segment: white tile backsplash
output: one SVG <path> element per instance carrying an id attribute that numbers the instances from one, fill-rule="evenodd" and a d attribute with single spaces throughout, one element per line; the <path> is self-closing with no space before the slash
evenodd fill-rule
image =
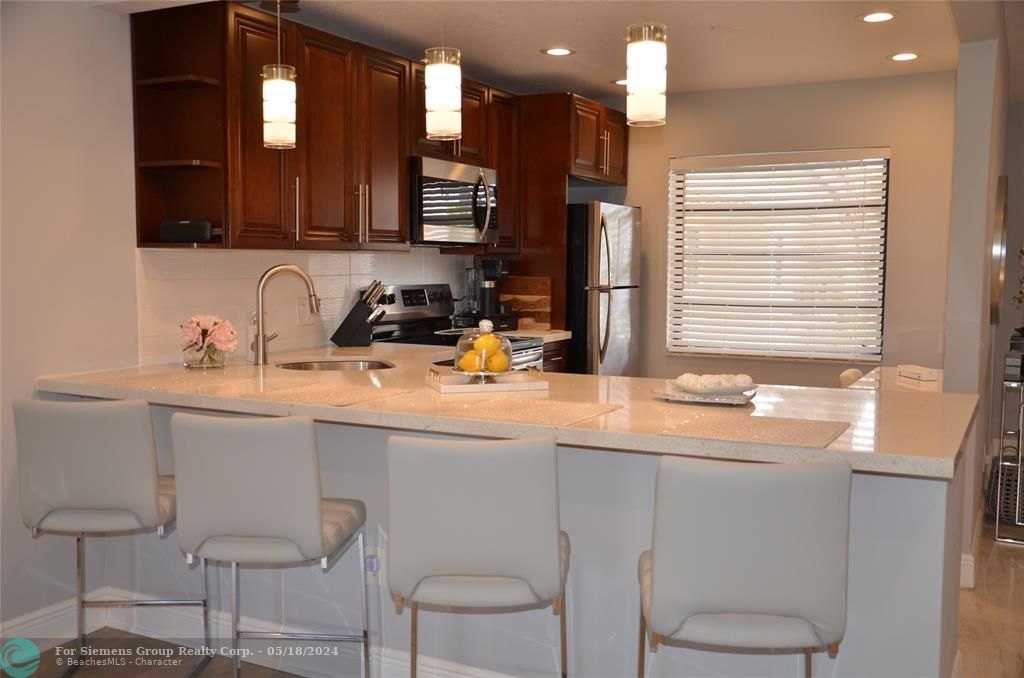
<path id="1" fill-rule="evenodd" d="M 307 312 L 299 311 L 306 303 L 305 286 L 297 277 L 285 275 L 275 278 L 266 288 L 266 325 L 269 332 L 279 332 L 279 337 L 270 345 L 276 351 L 324 345 L 357 298 L 357 290 L 377 278 L 387 284 L 450 283 L 456 297 L 463 295 L 464 268 L 472 265 L 472 256 L 441 255 L 437 249 L 416 248 L 404 253 L 356 252 L 329 252 L 169 250 L 137 249 L 137 287 L 140 360 L 142 364 L 173 362 L 180 358 L 177 336 L 178 324 L 184 319 L 197 313 L 213 313 L 229 319 L 240 336 L 239 355 L 244 351 L 247 326 L 256 306 L 256 284 L 263 271 L 276 264 L 291 263 L 301 266 L 310 273 L 322 302 L 321 314 L 310 323 Z"/>

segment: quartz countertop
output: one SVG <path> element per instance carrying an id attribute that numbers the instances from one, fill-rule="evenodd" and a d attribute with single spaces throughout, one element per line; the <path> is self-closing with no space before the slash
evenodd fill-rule
<path id="1" fill-rule="evenodd" d="M 559 341 L 568 340 L 572 338 L 572 333 L 567 330 L 542 330 L 521 329 L 512 331 L 503 330 L 499 330 L 498 333 L 510 336 L 541 337 L 545 343 L 551 343 Z"/>
<path id="2" fill-rule="evenodd" d="M 742 407 L 706 406 L 665 402 L 654 398 L 651 392 L 670 383 L 662 379 L 548 373 L 543 376 L 551 384 L 548 392 L 442 396 L 425 385 L 424 376 L 434 361 L 451 359 L 451 349 L 417 345 L 377 344 L 364 348 L 321 348 L 270 354 L 274 363 L 318 359 L 371 358 L 393 362 L 396 368 L 364 372 L 284 370 L 273 365 L 259 367 L 233 357 L 222 370 L 186 370 L 176 363 L 38 378 L 37 392 L 111 399 L 143 399 L 153 404 L 270 416 L 305 415 L 324 422 L 405 430 L 488 437 L 552 436 L 563 445 L 614 451 L 680 455 L 732 460 L 778 462 L 844 459 L 857 471 L 923 478 L 951 479 L 977 405 L 977 396 L 964 394 L 761 385 L 752 404 Z M 719 440 L 666 433 L 699 419 L 698 431 L 716 426 L 740 428 L 750 415 L 847 422 L 850 426 L 824 449 L 760 443 L 755 440 Z M 538 400 L 536 421 L 520 415 L 515 421 L 490 421 L 471 416 L 486 401 L 509 397 Z M 541 413 L 550 402 L 589 403 L 600 413 L 567 426 L 554 425 Z M 350 404 L 333 404 L 330 394 L 350 390 Z M 619 406 L 611 412 L 599 405 Z"/>

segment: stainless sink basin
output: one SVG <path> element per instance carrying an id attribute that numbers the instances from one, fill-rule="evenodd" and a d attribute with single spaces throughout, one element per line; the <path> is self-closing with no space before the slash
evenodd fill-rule
<path id="1" fill-rule="evenodd" d="M 283 369 L 309 371 L 363 371 L 395 368 L 394 364 L 386 361 L 378 360 L 352 359 L 337 359 L 335 360 L 319 360 L 279 363 L 275 366 Z"/>

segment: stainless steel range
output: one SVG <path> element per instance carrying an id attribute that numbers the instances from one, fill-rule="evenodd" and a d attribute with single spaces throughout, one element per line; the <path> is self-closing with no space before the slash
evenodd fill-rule
<path id="1" fill-rule="evenodd" d="M 382 319 L 373 326 L 372 335 L 373 341 L 455 347 L 462 330 L 452 330 L 452 317 L 456 310 L 450 286 L 445 284 L 414 285 L 387 286 L 379 303 L 385 312 Z M 537 337 L 508 336 L 512 349 L 512 370 L 520 370 L 532 367 L 542 368 L 543 362 L 543 338 Z"/>

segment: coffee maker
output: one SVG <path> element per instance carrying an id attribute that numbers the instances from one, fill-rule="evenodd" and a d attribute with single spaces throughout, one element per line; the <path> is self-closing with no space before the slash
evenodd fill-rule
<path id="1" fill-rule="evenodd" d="M 474 267 L 466 269 L 465 294 L 462 299 L 461 307 L 451 320 L 453 328 L 476 327 L 482 319 L 491 320 L 496 330 L 515 330 L 518 326 L 518 319 L 511 311 L 509 305 L 500 302 L 500 294 L 502 286 L 509 274 L 509 261 L 502 259 L 480 259 Z"/>

